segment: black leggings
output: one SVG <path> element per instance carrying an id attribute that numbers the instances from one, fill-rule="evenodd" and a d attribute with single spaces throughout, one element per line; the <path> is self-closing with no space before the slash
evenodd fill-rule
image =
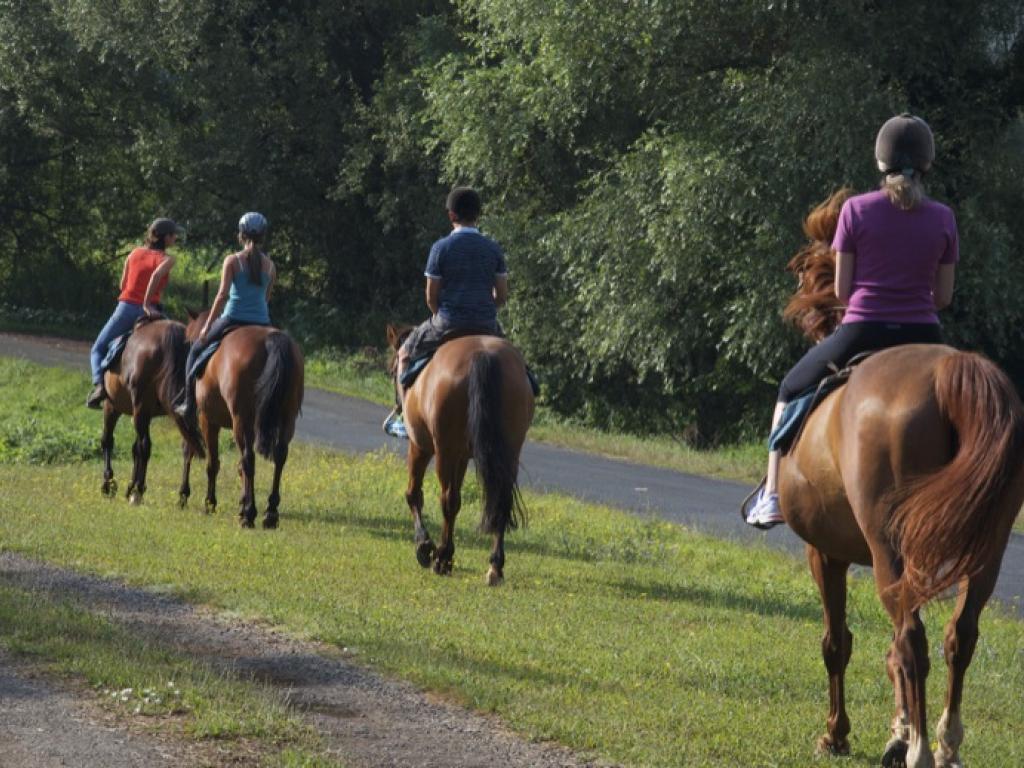
<path id="1" fill-rule="evenodd" d="M 817 385 L 830 371 L 830 363 L 840 368 L 846 365 L 853 357 L 862 352 L 879 350 L 903 344 L 942 344 L 940 325 L 931 323 L 912 323 L 856 322 L 840 325 L 836 331 L 809 350 L 788 373 L 780 385 L 778 401 L 788 402 L 804 391 Z"/>

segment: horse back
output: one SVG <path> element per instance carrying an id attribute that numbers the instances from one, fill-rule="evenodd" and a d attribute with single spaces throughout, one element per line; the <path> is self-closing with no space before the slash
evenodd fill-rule
<path id="1" fill-rule="evenodd" d="M 521 447 L 534 412 L 534 396 L 526 374 L 525 362 L 519 350 L 506 339 L 494 336 L 472 335 L 457 338 L 447 342 L 439 348 L 407 396 L 405 406 L 406 421 L 413 441 L 423 447 L 444 439 L 458 442 L 468 448 L 467 416 L 468 412 L 470 371 L 475 356 L 483 354 L 495 356 L 500 363 L 502 400 L 501 412 L 506 434 L 511 444 Z"/>
<path id="2" fill-rule="evenodd" d="M 183 382 L 174 381 L 184 370 L 178 370 L 184 361 L 184 324 L 162 318 L 137 326 L 128 340 L 118 363 L 105 373 L 104 383 L 110 399 L 116 411 L 125 415 L 131 415 L 136 404 L 151 417 L 165 414 L 172 398 Z"/>
<path id="3" fill-rule="evenodd" d="M 891 491 L 911 479 L 933 473 L 950 461 L 955 450 L 950 426 L 940 415 L 935 394 L 935 370 L 939 361 L 954 351 L 942 345 L 904 345 L 881 351 L 858 366 L 844 387 L 831 394 L 810 417 L 796 449 L 782 460 L 780 482 L 782 506 L 788 523 L 798 535 L 820 551 L 848 562 L 871 564 L 870 543 L 887 536 L 888 500 Z"/>
<path id="4" fill-rule="evenodd" d="M 301 405 L 304 386 L 304 363 L 300 348 L 285 332 L 273 327 L 252 325 L 236 328 L 225 336 L 197 382 L 197 397 L 203 401 L 203 410 L 211 421 L 221 427 L 231 428 L 234 416 L 249 418 L 254 407 L 256 383 L 268 362 L 266 339 L 274 333 L 288 336 L 295 365 L 289 396 L 290 410 L 296 415 Z"/>

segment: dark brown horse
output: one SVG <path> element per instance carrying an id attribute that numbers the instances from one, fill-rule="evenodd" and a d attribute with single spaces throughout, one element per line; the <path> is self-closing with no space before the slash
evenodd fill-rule
<path id="1" fill-rule="evenodd" d="M 844 673 L 851 654 L 852 635 L 846 623 L 847 570 L 852 562 L 872 566 L 879 596 L 895 630 L 886 665 L 895 690 L 896 711 L 882 765 L 915 768 L 961 765 L 959 754 L 963 731 L 960 712 L 964 678 L 978 639 L 979 614 L 993 591 L 1012 525 L 1024 499 L 1024 411 L 1011 382 L 994 364 L 979 355 L 939 345 L 909 345 L 881 351 L 856 368 L 846 385 L 829 396 L 809 418 L 799 442 L 781 462 L 779 493 L 786 522 L 807 542 L 807 556 L 823 600 L 825 631 L 822 648 L 829 679 L 830 710 L 820 749 L 835 754 L 847 754 L 850 725 L 844 702 Z M 835 264 L 830 245 L 845 192 L 824 203 L 808 217 L 805 228 L 813 242 L 789 264 L 800 277 L 800 288 L 785 313 L 814 341 L 831 332 L 842 316 L 832 288 Z M 938 747 L 933 757 L 929 747 L 924 685 L 929 671 L 928 647 L 919 608 L 954 585 L 958 588 L 955 610 L 945 632 L 944 648 L 948 679 L 945 707 L 937 727 Z"/>
<path id="2" fill-rule="evenodd" d="M 257 514 L 254 485 L 255 457 L 257 453 L 274 462 L 273 484 L 263 522 L 263 528 L 276 528 L 279 521 L 280 481 L 304 395 L 304 365 L 302 353 L 295 341 L 283 331 L 269 327 L 252 325 L 238 328 L 225 335 L 196 384 L 199 425 L 207 450 L 207 480 L 206 510 L 212 513 L 216 508 L 216 478 L 220 467 L 218 439 L 221 428 L 231 429 L 240 454 L 239 472 L 242 483 L 239 518 L 243 527 L 253 527 Z M 189 312 L 190 321 L 187 331 L 189 341 L 197 338 L 208 313 Z"/>
<path id="3" fill-rule="evenodd" d="M 187 459 L 192 453 L 203 454 L 200 436 L 191 433 L 186 423 L 172 412 L 173 399 L 183 385 L 186 354 L 185 325 L 165 319 L 149 320 L 143 319 L 137 324 L 120 357 L 104 375 L 104 385 L 109 396 L 103 405 L 104 422 L 101 443 L 104 459 L 104 480 L 101 488 L 105 495 L 113 496 L 117 489 L 111 462 L 114 445 L 114 430 L 121 415 L 131 415 L 136 434 L 133 450 L 133 473 L 125 496 L 135 504 L 141 503 L 146 489 L 146 476 L 151 450 L 150 423 L 154 417 L 170 414 L 183 438 L 183 451 Z M 185 471 L 179 493 L 181 504 L 185 503 L 189 494 L 188 475 Z"/>
<path id="4" fill-rule="evenodd" d="M 432 565 L 436 574 L 451 574 L 455 549 L 454 524 L 461 505 L 461 489 L 470 458 L 474 460 L 484 497 L 480 529 L 494 536 L 487 581 L 494 587 L 502 582 L 505 557 L 503 536 L 524 518 L 517 482 L 520 452 L 534 413 L 534 398 L 522 356 L 511 343 L 500 337 L 469 335 L 443 343 L 404 398 L 403 413 L 409 437 L 407 502 L 413 518 L 417 560 L 424 568 Z M 441 488 L 440 502 L 443 520 L 440 544 L 436 549 L 422 521 L 424 473 L 433 456 Z M 387 326 L 388 341 L 395 352 L 410 330 Z"/>

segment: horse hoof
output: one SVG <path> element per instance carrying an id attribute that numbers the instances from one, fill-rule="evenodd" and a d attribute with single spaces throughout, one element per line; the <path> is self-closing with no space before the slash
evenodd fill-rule
<path id="1" fill-rule="evenodd" d="M 439 560 L 434 560 L 434 572 L 438 575 L 442 576 L 451 575 L 453 566 L 452 560 L 443 561 Z"/>
<path id="2" fill-rule="evenodd" d="M 129 503 L 133 506 L 137 506 L 141 505 L 143 498 L 142 493 L 137 490 L 134 490 L 129 493 L 128 499 Z"/>
<path id="3" fill-rule="evenodd" d="M 850 754 L 850 748 L 847 740 L 843 739 L 837 743 L 828 734 L 819 739 L 816 751 L 819 756 L 846 756 Z"/>
<path id="4" fill-rule="evenodd" d="M 269 515 L 264 518 L 262 525 L 263 528 L 269 530 L 273 529 L 277 529 L 279 520 L 278 515 L 270 516 Z"/>
<path id="5" fill-rule="evenodd" d="M 905 768 L 908 749 L 908 743 L 902 740 L 893 738 L 887 745 L 881 761 L 883 768 Z"/>
<path id="6" fill-rule="evenodd" d="M 435 553 L 435 546 L 432 541 L 428 540 L 419 543 L 416 548 L 416 555 L 418 563 L 424 568 L 430 567 Z"/>
<path id="7" fill-rule="evenodd" d="M 486 575 L 486 581 L 488 585 L 493 587 L 501 585 L 503 582 L 503 576 L 491 565 Z"/>
<path id="8" fill-rule="evenodd" d="M 182 493 L 179 497 L 178 507 L 182 509 L 186 508 L 189 500 L 189 495 Z"/>
<path id="9" fill-rule="evenodd" d="M 934 753 L 935 768 L 964 768 L 964 764 L 960 759 L 956 758 L 951 760 L 944 755 L 941 749 Z"/>
<path id="10" fill-rule="evenodd" d="M 111 479 L 103 482 L 101 489 L 102 494 L 108 498 L 115 498 L 117 491 L 117 484 L 115 480 Z"/>
<path id="11" fill-rule="evenodd" d="M 239 518 L 239 522 L 242 528 L 251 529 L 255 527 L 255 515 L 250 516 L 245 513 L 240 513 Z"/>

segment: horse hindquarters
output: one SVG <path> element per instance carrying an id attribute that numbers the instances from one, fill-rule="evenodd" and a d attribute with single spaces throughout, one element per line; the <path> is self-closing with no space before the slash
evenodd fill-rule
<path id="1" fill-rule="evenodd" d="M 263 524 L 264 528 L 276 528 L 279 519 L 280 483 L 283 468 L 288 456 L 288 446 L 294 431 L 294 425 L 301 400 L 303 381 L 302 361 L 295 348 L 292 339 L 282 332 L 273 332 L 265 338 L 266 362 L 254 389 L 255 407 L 255 450 L 265 458 L 272 459 L 275 466 L 272 487 Z"/>
<path id="2" fill-rule="evenodd" d="M 494 353 L 476 352 L 471 360 L 468 381 L 468 419 L 467 424 L 475 465 L 483 488 L 484 504 L 480 527 L 483 532 L 494 534 L 494 546 L 491 557 L 488 580 L 493 586 L 503 579 L 504 554 L 503 539 L 506 531 L 517 527 L 523 515 L 517 484 L 518 454 L 521 445 L 512 445 L 504 424 L 506 408 L 501 357 Z"/>

